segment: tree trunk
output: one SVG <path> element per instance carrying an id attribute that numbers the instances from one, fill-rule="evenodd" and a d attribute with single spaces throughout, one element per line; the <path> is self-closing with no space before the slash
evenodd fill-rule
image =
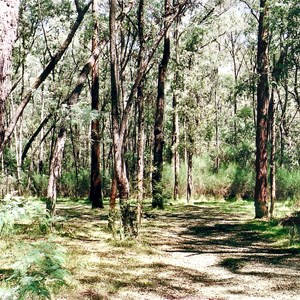
<path id="1" fill-rule="evenodd" d="M 275 160 L 276 148 L 276 121 L 275 116 L 276 106 L 274 93 L 274 89 L 273 87 L 271 95 L 270 108 L 269 114 L 270 112 L 270 129 L 271 145 L 270 166 L 270 177 L 271 193 L 270 213 L 270 217 L 273 218 L 274 211 L 275 207 L 276 195 L 276 164 Z"/>
<path id="2" fill-rule="evenodd" d="M 267 146 L 268 134 L 267 130 L 268 126 L 269 91 L 269 68 L 268 47 L 269 49 L 268 41 L 269 37 L 268 30 L 268 8 L 265 0 L 260 0 L 260 9 L 258 39 L 257 62 L 257 68 L 259 79 L 257 90 L 257 119 L 256 142 L 256 174 L 255 197 L 255 218 L 261 218 L 268 217 L 268 200 L 267 177 Z"/>
<path id="3" fill-rule="evenodd" d="M 215 112 L 215 143 L 216 151 L 215 166 L 215 170 L 218 174 L 219 171 L 220 165 L 220 153 L 219 155 L 220 149 L 220 133 L 219 122 L 220 106 L 219 99 L 217 94 L 218 78 L 218 71 L 216 68 L 215 74 L 216 78 L 215 79 L 214 96 Z"/>
<path id="4" fill-rule="evenodd" d="M 59 178 L 61 175 L 61 168 L 63 156 L 64 147 L 66 139 L 66 131 L 63 127 L 59 133 L 57 139 L 54 150 L 51 162 L 50 168 L 50 172 L 48 185 L 46 205 L 46 209 L 47 215 L 52 219 L 55 215 L 56 210 L 57 188 L 57 182 Z"/>
<path id="5" fill-rule="evenodd" d="M 128 202 L 129 194 L 129 185 L 124 166 L 123 154 L 125 133 L 127 129 L 127 120 L 122 120 L 124 130 L 120 133 L 119 126 L 120 119 L 119 112 L 119 90 L 117 57 L 116 42 L 116 0 L 111 0 L 110 7 L 110 47 L 111 69 L 111 102 L 112 124 L 113 146 L 114 174 L 119 194 L 121 215 L 122 227 L 123 232 L 122 237 L 130 235 L 132 231 L 130 227 L 129 214 L 130 206 Z"/>
<path id="6" fill-rule="evenodd" d="M 145 133 L 144 106 L 144 96 L 143 92 L 145 79 L 142 79 L 138 87 L 137 94 L 138 119 L 138 131 L 137 154 L 137 185 L 138 189 L 137 210 L 137 219 L 138 231 L 141 225 L 142 206 L 144 195 L 144 163 L 145 165 L 144 156 Z M 138 10 L 138 33 L 139 37 L 140 49 L 138 59 L 138 69 L 141 66 L 144 53 L 144 46 L 145 42 L 144 37 L 144 0 L 140 0 Z"/>
<path id="7" fill-rule="evenodd" d="M 101 180 L 100 163 L 100 152 L 101 146 L 100 144 L 99 119 L 95 119 L 91 121 L 91 165 L 90 188 L 90 200 L 92 204 L 92 208 L 103 208 L 103 200 Z M 92 101 L 92 110 L 99 111 L 99 69 L 98 61 L 95 61 L 92 71 L 92 87 L 91 91 Z M 99 31 L 99 25 L 97 20 L 97 16 L 96 12 L 97 8 L 97 1 L 93 0 L 92 7 L 94 19 L 94 30 L 92 42 L 92 52 L 94 53 L 99 47 L 99 41 L 98 37 Z"/>
<path id="8" fill-rule="evenodd" d="M 179 74 L 179 33 L 178 35 L 179 18 L 177 18 L 175 25 L 174 37 L 175 49 L 175 68 L 176 68 L 174 77 L 173 90 L 173 100 L 172 105 L 173 113 L 172 144 L 172 149 L 174 177 L 173 198 L 175 201 L 178 200 L 179 194 L 179 170 L 180 164 L 178 147 L 179 145 L 179 128 L 178 105 L 178 94 L 180 77 Z"/>
<path id="9" fill-rule="evenodd" d="M 163 153 L 164 137 L 163 130 L 165 102 L 165 84 L 167 68 L 170 56 L 170 40 L 168 30 L 166 30 L 164 38 L 164 44 L 163 57 L 159 66 L 158 75 L 157 97 L 155 122 L 154 131 L 153 170 L 154 169 L 152 177 L 152 198 L 152 207 L 155 208 L 157 207 L 163 210 L 162 182 L 161 184 L 162 177 L 163 165 Z M 168 14 L 169 10 L 169 5 L 168 0 L 165 0 L 165 13 Z"/>
<path id="10" fill-rule="evenodd" d="M 7 97 L 10 90 L 10 77 L 11 73 L 12 51 L 13 47 L 16 37 L 18 22 L 19 4 L 19 0 L 0 0 L 0 146 L 2 145 L 5 138 L 5 106 Z"/>
<path id="11" fill-rule="evenodd" d="M 188 150 L 187 157 L 187 203 L 191 203 L 190 202 L 192 196 L 193 184 L 192 174 L 193 164 L 193 152 L 190 150 Z"/>

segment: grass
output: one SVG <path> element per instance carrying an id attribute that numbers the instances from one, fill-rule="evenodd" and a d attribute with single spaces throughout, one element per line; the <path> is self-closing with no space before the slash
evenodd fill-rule
<path id="1" fill-rule="evenodd" d="M 12 274 L 14 261 L 24 256 L 24 249 L 33 243 L 45 241 L 51 236 L 52 243 L 60 245 L 67 250 L 67 259 L 66 268 L 71 275 L 67 285 L 60 288 L 54 299 L 112 299 L 116 297 L 127 299 L 138 299 L 136 295 L 140 293 L 157 294 L 161 296 L 168 295 L 174 298 L 195 293 L 192 283 L 199 282 L 209 284 L 213 281 L 205 274 L 198 273 L 170 263 L 167 254 L 160 251 L 156 246 L 166 244 L 171 247 L 181 247 L 187 252 L 185 243 L 181 245 L 172 239 L 177 230 L 185 230 L 185 236 L 191 235 L 192 247 L 197 247 L 197 241 L 204 237 L 207 244 L 216 247 L 221 244 L 231 247 L 252 247 L 258 241 L 280 249 L 299 249 L 300 244 L 289 245 L 288 229 L 283 228 L 276 222 L 262 222 L 253 220 L 253 203 L 248 201 L 198 201 L 191 205 L 187 205 L 183 202 L 174 203 L 167 205 L 164 211 L 152 210 L 148 201 L 144 209 L 158 216 L 154 219 L 144 219 L 142 233 L 138 240 L 123 240 L 113 239 L 111 234 L 107 230 L 107 220 L 108 208 L 91 210 L 90 205 L 86 200 L 79 200 L 75 202 L 69 199 L 58 199 L 58 213 L 61 217 L 53 234 L 39 231 L 39 222 L 31 223 L 17 224 L 18 230 L 14 230 L 13 236 L 3 236 L 0 241 L 0 265 L 0 286 L 5 287 L 7 278 Z M 243 258 L 229 257 L 220 264 L 233 272 L 238 272 L 248 261 Z M 197 225 L 201 221 L 206 222 L 208 217 L 220 223 Z M 229 215 L 236 222 L 232 225 L 222 222 Z M 288 208 L 283 203 L 279 203 L 277 209 L 282 208 L 285 214 Z M 43 202 L 34 199 L 37 205 L 45 206 Z M 195 224 L 195 229 L 188 222 Z M 218 239 L 222 234 L 225 239 Z M 202 210 L 205 214 L 201 215 Z M 246 233 L 247 237 L 242 236 Z"/>

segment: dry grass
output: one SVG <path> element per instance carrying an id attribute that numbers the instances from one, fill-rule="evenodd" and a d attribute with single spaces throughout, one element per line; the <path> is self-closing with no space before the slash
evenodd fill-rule
<path id="1" fill-rule="evenodd" d="M 286 248 L 276 248 L 271 245 L 273 236 L 262 236 L 257 233 L 265 228 L 251 223 L 252 216 L 248 206 L 243 210 L 223 209 L 224 203 L 200 203 L 196 206 L 174 206 L 164 211 L 155 211 L 155 218 L 144 219 L 141 234 L 138 240 L 114 240 L 107 229 L 107 210 L 91 210 L 88 204 L 81 203 L 63 202 L 58 204 L 58 215 L 62 217 L 57 226 L 56 232 L 51 237 L 52 241 L 66 248 L 68 254 L 66 267 L 71 273 L 68 285 L 63 287 L 53 299 L 57 300 L 118 299 L 130 300 L 183 299 L 187 300 L 230 299 L 297 299 L 300 289 L 296 283 L 300 274 L 298 250 Z M 5 279 L 13 271 L 9 268 L 16 256 L 23 254 L 19 246 L 48 238 L 32 229 L 14 234 L 13 239 L 6 237 L 0 241 L 1 258 L 0 279 Z M 264 283 L 257 285 L 258 280 Z"/>

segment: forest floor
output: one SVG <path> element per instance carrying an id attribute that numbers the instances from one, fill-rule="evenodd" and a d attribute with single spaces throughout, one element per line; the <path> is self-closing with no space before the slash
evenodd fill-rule
<path id="1" fill-rule="evenodd" d="M 232 202 L 218 201 L 204 201 L 188 205 L 170 205 L 164 210 L 151 210 L 150 206 L 145 208 L 147 218 L 143 218 L 142 227 L 138 240 L 115 240 L 107 229 L 107 210 L 91 210 L 88 203 L 63 200 L 58 203 L 57 213 L 61 218 L 56 231 L 51 237 L 51 241 L 64 247 L 67 252 L 67 269 L 71 274 L 66 285 L 52 298 L 56 300 L 160 300 L 223 300 L 227 299 L 238 300 L 265 300 L 269 299 L 288 300 L 300 299 L 300 243 L 291 246 L 287 229 L 275 223 L 253 220 L 253 204 L 245 201 Z M 48 239 L 45 235 L 30 235 L 17 236 L 10 242 L 16 244 L 17 240 L 33 243 Z M 3 269 L 13 251 L 3 246 L 1 264 Z"/>
<path id="2" fill-rule="evenodd" d="M 285 300 L 300 299 L 300 266 L 299 247 L 290 247 L 286 230 L 280 226 L 270 227 L 268 222 L 258 222 L 253 220 L 253 205 L 248 203 L 200 202 L 196 205 L 175 206 L 163 211 L 152 211 L 148 219 L 144 219 L 142 231 L 138 241 L 118 241 L 111 238 L 111 234 L 106 231 L 107 221 L 107 211 L 91 210 L 86 205 L 65 206 L 60 204 L 58 212 L 67 219 L 63 233 L 57 241 L 68 249 L 70 268 L 73 277 L 71 289 L 66 287 L 56 299 L 110 299 L 138 300 L 179 299 L 193 300 L 238 299 L 280 299 Z M 280 234 L 285 234 L 279 242 Z"/>

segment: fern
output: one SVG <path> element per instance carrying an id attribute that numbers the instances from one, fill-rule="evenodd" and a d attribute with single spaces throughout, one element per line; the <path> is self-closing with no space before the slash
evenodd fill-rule
<path id="1" fill-rule="evenodd" d="M 66 284 L 66 279 L 69 274 L 67 270 L 64 267 L 66 262 L 64 249 L 51 242 L 39 242 L 34 245 L 21 259 L 13 264 L 14 274 L 7 280 L 12 282 L 17 286 L 14 290 L 14 294 L 16 295 L 18 300 L 27 299 L 51 299 L 51 291 L 53 291 L 59 287 Z"/>

